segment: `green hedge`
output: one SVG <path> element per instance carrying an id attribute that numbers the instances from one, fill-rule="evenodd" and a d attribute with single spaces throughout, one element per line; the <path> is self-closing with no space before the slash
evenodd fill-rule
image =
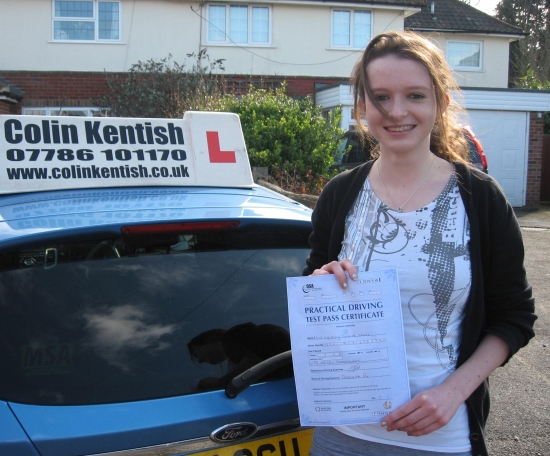
<path id="1" fill-rule="evenodd" d="M 284 86 L 275 90 L 255 89 L 251 88 L 249 93 L 241 97 L 227 96 L 221 100 L 220 111 L 237 113 L 240 117 L 251 165 L 268 167 L 271 173 L 274 169 L 297 172 L 303 176 L 307 174 L 318 175 L 326 175 L 336 153 L 339 140 L 344 133 L 339 126 L 340 118 L 339 111 L 325 119 L 322 115 L 321 108 L 315 105 L 311 97 L 296 99 L 286 95 Z"/>

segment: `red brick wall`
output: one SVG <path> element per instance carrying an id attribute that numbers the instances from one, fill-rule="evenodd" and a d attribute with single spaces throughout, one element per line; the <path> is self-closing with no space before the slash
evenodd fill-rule
<path id="1" fill-rule="evenodd" d="M 7 101 L 0 100 L 0 115 L 5 114 L 11 114 L 10 110 L 11 106 L 11 103 L 5 102 Z"/>
<path id="2" fill-rule="evenodd" d="M 543 131 L 544 118 L 539 118 L 535 112 L 530 112 L 530 127 L 529 132 L 528 155 L 527 181 L 526 192 L 526 207 L 531 208 L 538 208 L 540 200 L 541 173 L 542 163 Z"/>
<path id="3" fill-rule="evenodd" d="M 92 100 L 103 94 L 108 89 L 105 81 L 106 73 L 55 72 L 8 72 L 0 74 L 0 76 L 5 78 L 25 92 L 24 98 L 19 106 L 48 107 L 56 107 L 62 104 L 66 107 L 92 106 Z M 294 96 L 303 96 L 315 94 L 315 83 L 331 84 L 341 82 L 345 79 L 326 78 L 287 77 L 245 76 L 226 76 L 230 91 L 241 92 L 245 91 L 250 84 L 261 87 L 279 87 L 283 81 L 287 81 L 287 92 Z"/>
<path id="4" fill-rule="evenodd" d="M 107 88 L 105 81 L 105 74 L 99 73 L 57 72 L 8 72 L 0 74 L 26 93 L 19 106 L 53 107 L 59 106 L 65 98 L 64 107 L 77 106 L 91 106 L 91 100 L 102 94 Z"/>
<path id="5" fill-rule="evenodd" d="M 310 95 L 315 96 L 315 84 L 337 84 L 342 82 L 346 82 L 350 79 L 344 78 L 313 78 L 301 77 L 245 76 L 225 76 L 226 86 L 229 92 L 238 94 L 241 93 L 246 93 L 250 85 L 259 88 L 277 88 L 282 86 L 285 81 L 287 85 L 287 93 L 292 96 L 305 96 Z"/>

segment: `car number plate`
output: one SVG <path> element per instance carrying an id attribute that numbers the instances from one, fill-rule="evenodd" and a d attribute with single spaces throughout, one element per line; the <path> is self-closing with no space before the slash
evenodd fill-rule
<path id="1" fill-rule="evenodd" d="M 207 451 L 197 453 L 193 453 L 193 456 L 261 456 L 265 455 L 274 456 L 307 456 L 311 447 L 313 428 L 301 431 L 290 433 L 253 441 L 246 441 L 238 444 Z"/>

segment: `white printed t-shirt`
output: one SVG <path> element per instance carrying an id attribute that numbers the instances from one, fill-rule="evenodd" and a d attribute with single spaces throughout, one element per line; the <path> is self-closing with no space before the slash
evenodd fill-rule
<path id="1" fill-rule="evenodd" d="M 446 187 L 435 201 L 416 211 L 401 213 L 391 209 L 379 200 L 367 179 L 346 219 L 345 234 L 338 260 L 350 259 L 360 272 L 394 268 L 398 270 L 411 397 L 441 382 L 456 369 L 461 335 L 460 327 L 471 284 L 471 266 L 468 247 L 469 237 L 469 224 L 454 172 Z M 465 404 L 462 404 L 453 418 L 446 426 L 425 436 L 411 437 L 400 431 L 389 432 L 379 424 L 354 425 L 335 427 L 341 432 L 360 439 L 423 450 L 445 452 L 464 452 L 470 450 L 468 417 Z"/>

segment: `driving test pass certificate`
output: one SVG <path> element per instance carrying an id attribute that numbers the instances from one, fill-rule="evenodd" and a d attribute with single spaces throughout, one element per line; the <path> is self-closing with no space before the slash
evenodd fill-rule
<path id="1" fill-rule="evenodd" d="M 333 275 L 312 276 L 287 278 L 287 287 L 293 363 L 301 424 L 307 426 L 331 426 L 379 422 L 383 417 L 410 400 L 410 395 L 397 271 L 393 269 L 360 273 L 357 281 L 348 280 L 348 290 L 343 290 Z"/>

